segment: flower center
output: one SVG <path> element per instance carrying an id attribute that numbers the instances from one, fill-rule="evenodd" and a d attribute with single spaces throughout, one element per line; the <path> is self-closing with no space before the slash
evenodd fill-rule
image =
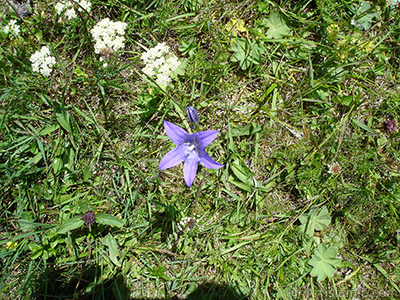
<path id="1" fill-rule="evenodd" d="M 188 146 L 188 147 L 186 151 L 189 153 L 190 153 L 194 151 L 197 153 L 197 149 L 199 145 L 199 143 L 196 139 L 195 136 L 192 141 L 184 143 L 184 145 Z"/>

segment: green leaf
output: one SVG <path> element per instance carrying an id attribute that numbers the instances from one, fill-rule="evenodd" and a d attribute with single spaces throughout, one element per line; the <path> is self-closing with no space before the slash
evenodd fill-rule
<path id="1" fill-rule="evenodd" d="M 92 177 L 92 173 L 91 168 L 90 166 L 85 166 L 82 171 L 82 176 L 84 181 L 86 181 Z"/>
<path id="2" fill-rule="evenodd" d="M 319 231 L 323 230 L 328 227 L 331 221 L 331 216 L 330 218 L 329 213 L 326 207 L 323 207 L 319 212 L 318 209 L 311 209 L 309 213 L 304 214 L 299 217 L 301 224 L 299 228 L 302 232 L 309 236 L 313 236 L 315 230 Z"/>
<path id="3" fill-rule="evenodd" d="M 106 225 L 120 227 L 124 226 L 124 221 L 122 220 L 117 217 L 107 214 L 96 214 L 96 221 L 97 223 Z"/>
<path id="4" fill-rule="evenodd" d="M 345 96 L 341 99 L 341 103 L 347 106 L 351 106 L 349 105 L 351 104 L 353 100 L 353 96 Z"/>
<path id="5" fill-rule="evenodd" d="M 246 191 L 251 192 L 253 189 L 249 185 L 238 181 L 233 178 L 233 176 L 229 176 L 228 181 L 235 185 L 236 186 Z"/>
<path id="6" fill-rule="evenodd" d="M 231 169 L 235 176 L 242 182 L 248 185 L 254 185 L 253 178 L 255 176 L 254 173 L 251 172 L 248 167 L 243 164 L 240 163 L 239 160 L 235 160 L 231 165 Z"/>
<path id="7" fill-rule="evenodd" d="M 82 217 L 75 217 L 66 221 L 61 225 L 57 231 L 58 234 L 64 234 L 80 227 L 84 224 L 84 221 L 80 218 Z"/>
<path id="8" fill-rule="evenodd" d="M 108 235 L 101 239 L 102 244 L 108 247 L 109 249 L 110 256 L 109 257 L 112 262 L 117 266 L 120 267 L 121 265 L 118 260 L 119 252 L 117 243 L 114 237 L 109 233 Z"/>
<path id="9" fill-rule="evenodd" d="M 39 135 L 43 136 L 51 133 L 58 129 L 61 126 L 58 124 L 54 124 L 52 125 L 51 125 L 42 129 L 41 131 L 40 129 Z"/>
<path id="10" fill-rule="evenodd" d="M 278 12 L 274 11 L 273 11 L 265 21 L 265 25 L 269 28 L 266 34 L 267 38 L 272 39 L 272 38 L 279 39 L 283 36 L 287 36 L 290 32 L 290 28 L 286 25 L 285 21 L 281 18 Z"/>
<path id="11" fill-rule="evenodd" d="M 52 165 L 53 170 L 57 176 L 62 169 L 64 165 L 61 157 L 59 156 L 57 157 L 55 157 L 55 158 Z"/>
<path id="12" fill-rule="evenodd" d="M 172 280 L 168 276 L 164 274 L 164 272 L 166 269 L 166 267 L 164 266 L 156 266 L 158 267 L 153 267 L 151 270 L 151 275 L 156 277 L 161 278 L 165 280 Z"/>
<path id="13" fill-rule="evenodd" d="M 355 26 L 360 27 L 360 29 L 368 30 L 372 25 L 374 19 L 379 19 L 379 16 L 373 8 L 371 8 L 371 4 L 370 3 L 365 1 L 361 1 L 361 4 L 355 14 Z"/>
<path id="14" fill-rule="evenodd" d="M 182 41 L 182 45 L 180 46 L 178 50 L 183 54 L 181 55 L 185 55 L 189 53 L 189 56 L 192 56 L 197 48 L 197 44 L 194 43 L 194 38 L 192 38 L 188 41 Z"/>
<path id="15" fill-rule="evenodd" d="M 356 125 L 372 134 L 376 135 L 375 131 L 374 131 L 369 127 L 363 123 L 356 120 L 357 119 L 352 119 L 352 122 Z"/>
<path id="16" fill-rule="evenodd" d="M 68 112 L 66 111 L 65 111 L 64 107 L 58 104 L 56 104 L 55 114 L 58 122 L 66 131 L 71 132 L 72 132 L 71 118 Z"/>
<path id="17" fill-rule="evenodd" d="M 332 277 L 334 272 L 341 262 L 341 259 L 336 258 L 337 254 L 337 250 L 335 247 L 331 247 L 327 248 L 324 244 L 320 244 L 315 250 L 313 256 L 308 263 L 309 265 L 314 266 L 310 274 L 315 277 L 317 277 L 317 281 L 323 281 L 327 277 Z"/>
<path id="18" fill-rule="evenodd" d="M 265 49 L 257 44 L 257 42 L 244 39 L 240 38 L 234 38 L 232 46 L 230 50 L 234 52 L 230 60 L 234 62 L 238 62 L 242 70 L 245 70 L 254 64 L 260 64 L 263 52 L 265 54 Z"/>
<path id="19" fill-rule="evenodd" d="M 232 137 L 243 136 L 252 135 L 262 130 L 262 126 L 256 124 L 256 123 L 253 122 L 247 126 L 243 127 L 240 127 L 232 128 L 231 132 L 232 136 Z"/>
<path id="20" fill-rule="evenodd" d="M 187 64 L 187 59 L 181 59 L 180 62 L 179 67 L 178 65 L 177 69 L 170 73 L 171 78 L 176 79 L 178 78 L 178 75 L 182 75 L 181 76 L 185 75 L 185 71 Z"/>

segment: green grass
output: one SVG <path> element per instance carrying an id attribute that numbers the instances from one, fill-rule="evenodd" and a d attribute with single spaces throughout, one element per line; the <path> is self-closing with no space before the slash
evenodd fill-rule
<path id="1" fill-rule="evenodd" d="M 0 263 L 0 299 L 354 299 L 399 298 L 400 166 L 399 131 L 387 131 L 384 123 L 393 120 L 398 125 L 400 112 L 399 67 L 399 6 L 390 6 L 384 1 L 278 1 L 226 2 L 191 0 L 118 1 L 92 1 L 91 15 L 83 12 L 74 20 L 58 20 L 53 3 L 37 1 L 31 15 L 22 20 L 12 11 L 3 11 L 3 26 L 14 18 L 22 28 L 18 38 L 0 32 Z M 199 168 L 194 184 L 188 189 L 183 179 L 182 165 L 163 171 L 158 169 L 162 157 L 174 146 L 162 128 L 165 119 L 191 131 L 220 130 L 219 136 L 207 149 L 207 153 L 225 167 L 217 170 Z M 141 53 L 164 41 L 187 67 L 163 90 L 142 72 Z M 107 17 L 128 23 L 124 48 L 100 62 L 90 31 L 97 21 Z M 30 56 L 46 44 L 58 63 L 48 79 L 32 71 Z M 199 111 L 200 122 L 192 128 L 184 110 L 189 104 Z M 90 228 L 84 225 L 80 217 L 89 210 L 96 213 L 97 221 Z"/>

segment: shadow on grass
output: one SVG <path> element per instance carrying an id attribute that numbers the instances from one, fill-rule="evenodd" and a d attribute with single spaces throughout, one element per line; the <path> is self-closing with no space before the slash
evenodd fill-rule
<path id="1" fill-rule="evenodd" d="M 95 265 L 85 266 L 81 266 L 70 267 L 72 266 L 66 266 L 58 268 L 47 268 L 41 273 L 32 287 L 32 299 L 38 300 L 47 299 L 45 300 L 58 299 L 77 299 L 81 300 L 98 299 L 110 300 L 119 299 L 129 299 L 129 292 L 125 284 L 125 280 L 121 274 L 114 278 L 107 280 L 101 280 L 101 268 Z"/>
<path id="2" fill-rule="evenodd" d="M 228 285 L 222 285 L 214 283 L 204 283 L 198 286 L 196 290 L 189 294 L 185 299 L 190 300 L 218 300 L 216 299 L 225 300 L 248 300 L 249 298 L 245 296 L 241 293 L 232 287 Z"/>
<path id="3" fill-rule="evenodd" d="M 87 300 L 91 299 L 102 300 L 112 300 L 116 299 L 121 300 L 195 300 L 247 300 L 250 299 L 229 285 L 219 284 L 209 282 L 200 284 L 195 290 L 185 297 L 174 296 L 162 298 L 129 298 L 130 292 L 123 276 L 119 275 L 112 279 L 96 282 L 96 278 L 100 278 L 100 267 L 93 265 L 91 266 L 79 266 L 72 269 L 60 268 L 48 268 L 42 272 L 32 287 L 32 299 L 39 300 L 46 299 L 72 299 Z"/>

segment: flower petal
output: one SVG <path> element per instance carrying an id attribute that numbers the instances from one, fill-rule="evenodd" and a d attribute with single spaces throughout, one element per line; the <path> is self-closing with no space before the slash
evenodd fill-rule
<path id="1" fill-rule="evenodd" d="M 168 136 L 175 145 L 179 145 L 184 143 L 188 136 L 190 136 L 184 129 L 168 121 L 164 121 L 164 127 Z"/>
<path id="2" fill-rule="evenodd" d="M 170 168 L 175 166 L 185 160 L 188 155 L 187 146 L 185 145 L 179 145 L 179 146 L 169 151 L 162 159 L 159 165 L 159 169 L 162 170 Z"/>
<path id="3" fill-rule="evenodd" d="M 215 130 L 207 130 L 209 131 L 204 131 L 195 133 L 193 134 L 196 138 L 200 145 L 200 148 L 203 149 L 211 143 L 218 135 L 219 131 Z"/>
<path id="4" fill-rule="evenodd" d="M 223 164 L 220 164 L 214 160 L 203 150 L 199 150 L 200 164 L 205 167 L 207 168 L 214 169 L 218 169 L 224 166 Z"/>
<path id="5" fill-rule="evenodd" d="M 194 151 L 192 151 L 185 161 L 183 172 L 185 181 L 189 188 L 192 184 L 196 176 L 199 159 L 198 154 Z"/>

